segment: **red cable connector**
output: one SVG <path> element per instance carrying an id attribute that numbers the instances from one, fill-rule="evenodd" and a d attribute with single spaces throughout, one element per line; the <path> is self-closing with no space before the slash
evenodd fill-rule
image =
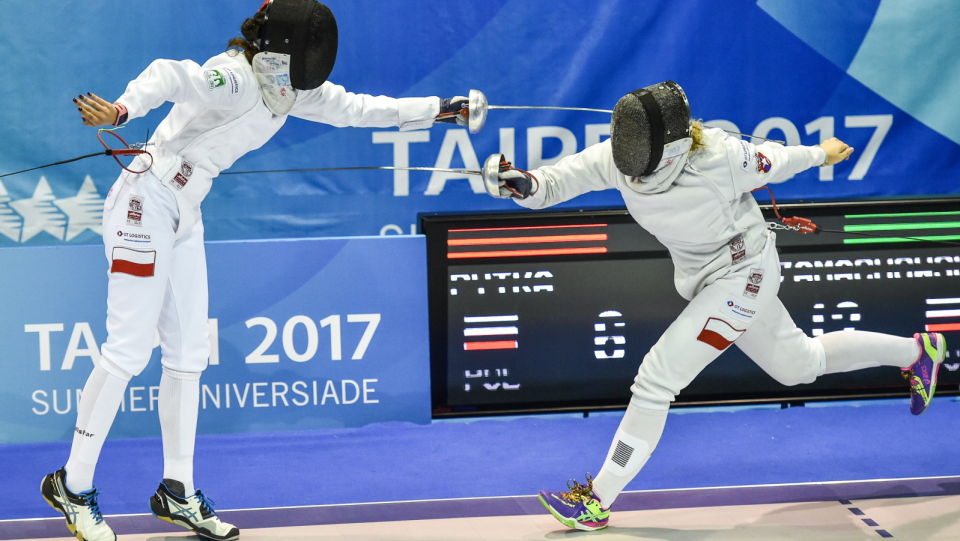
<path id="1" fill-rule="evenodd" d="M 782 225 L 791 230 L 806 234 L 812 233 L 819 234 L 820 228 L 810 220 L 802 217 L 789 217 L 785 218 L 780 215 L 772 190 L 767 186 L 763 186 L 754 190 L 754 192 L 765 188 L 770 194 L 773 211 Z"/>

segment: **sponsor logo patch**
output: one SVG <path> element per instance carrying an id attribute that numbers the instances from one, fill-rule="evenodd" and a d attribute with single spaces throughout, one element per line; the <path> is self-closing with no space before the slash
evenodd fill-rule
<path id="1" fill-rule="evenodd" d="M 750 321 L 756 314 L 757 310 L 756 306 L 748 303 L 731 298 L 722 307 L 721 312 L 742 321 Z"/>
<path id="2" fill-rule="evenodd" d="M 121 243 L 139 245 L 149 245 L 152 241 L 152 236 L 150 230 L 141 230 L 143 229 L 130 230 L 123 226 L 116 226 L 117 228 L 116 233 L 115 233 Z"/>
<path id="3" fill-rule="evenodd" d="M 186 185 L 189 180 L 186 176 L 179 172 L 171 179 L 170 183 L 175 189 L 180 190 Z"/>
<path id="4" fill-rule="evenodd" d="M 770 172 L 772 168 L 772 162 L 766 156 L 759 152 L 756 153 L 757 167 L 757 172 L 765 174 Z"/>
<path id="5" fill-rule="evenodd" d="M 741 139 L 739 142 L 741 146 L 742 150 L 742 169 L 746 171 L 749 169 L 750 159 L 750 155 L 749 148 L 747 142 Z"/>
<path id="6" fill-rule="evenodd" d="M 219 87 L 225 86 L 227 83 L 225 75 L 218 70 L 207 70 L 203 73 L 210 91 L 211 91 Z"/>
<path id="7" fill-rule="evenodd" d="M 743 296 L 753 299 L 756 299 L 760 289 L 760 285 L 763 279 L 763 269 L 756 268 L 750 269 L 750 273 L 748 277 Z"/>
<path id="8" fill-rule="evenodd" d="M 738 235 L 728 243 L 730 250 L 732 259 L 732 263 L 736 264 L 745 258 L 746 254 L 745 246 L 745 242 L 742 235 Z"/>
<path id="9" fill-rule="evenodd" d="M 239 79 L 232 69 L 228 68 L 223 68 L 223 72 L 226 76 L 229 87 L 230 93 L 232 95 L 239 93 Z"/>
<path id="10" fill-rule="evenodd" d="M 142 225 L 143 198 L 136 195 L 131 195 L 129 200 L 126 224 L 130 226 L 141 227 Z"/>
<path id="11" fill-rule="evenodd" d="M 278 74 L 275 78 L 277 86 L 290 86 L 290 79 L 289 74 Z"/>
<path id="12" fill-rule="evenodd" d="M 729 347 L 733 342 L 741 336 L 744 330 L 735 328 L 725 321 L 720 319 L 711 317 L 707 321 L 697 338 L 697 340 L 705 343 L 720 351 L 722 351 Z"/>

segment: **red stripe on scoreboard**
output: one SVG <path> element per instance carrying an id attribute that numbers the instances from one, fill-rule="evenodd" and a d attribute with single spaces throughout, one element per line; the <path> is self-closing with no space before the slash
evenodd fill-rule
<path id="1" fill-rule="evenodd" d="M 929 324 L 925 325 L 925 330 L 929 332 L 960 331 L 960 323 L 947 323 L 945 324 Z"/>
<path id="2" fill-rule="evenodd" d="M 584 234 L 580 235 L 563 235 L 543 236 L 521 237 L 497 238 L 455 239 L 448 240 L 448 246 L 462 246 L 483 245 L 506 244 L 524 244 L 539 243 L 562 242 L 575 242 L 604 241 L 608 240 L 607 234 Z"/>
<path id="3" fill-rule="evenodd" d="M 600 254 L 608 252 L 607 247 L 586 247 L 582 248 L 535 249 L 527 250 L 514 250 L 466 252 L 448 253 L 448 259 L 482 258 L 505 257 L 520 257 L 552 255 Z"/>
<path id="4" fill-rule="evenodd" d="M 464 349 L 468 351 L 481 350 L 518 349 L 518 341 L 514 340 L 508 341 L 493 341 L 471 342 L 464 342 Z"/>

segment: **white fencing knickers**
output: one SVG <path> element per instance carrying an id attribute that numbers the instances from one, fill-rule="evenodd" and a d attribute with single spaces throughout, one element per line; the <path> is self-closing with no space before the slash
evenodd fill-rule
<path id="1" fill-rule="evenodd" d="M 658 443 L 670 404 L 678 393 L 734 342 L 759 366 L 778 381 L 787 385 L 811 382 L 825 371 L 825 352 L 819 341 L 807 337 L 794 323 L 778 298 L 780 271 L 773 235 L 771 233 L 762 254 L 751 258 L 701 290 L 668 328 L 644 358 L 632 387 L 633 397 L 612 444 L 606 460 L 594 484 L 603 505 L 608 506 L 641 469 Z"/>
<path id="2" fill-rule="evenodd" d="M 825 358 L 823 348 L 819 341 L 807 337 L 795 324 L 777 297 L 780 283 L 780 267 L 772 233 L 762 253 L 731 272 L 703 288 L 690 302 L 644 358 L 632 389 L 637 405 L 652 409 L 668 409 L 670 402 L 711 362 L 734 342 L 761 368 L 779 382 L 786 385 L 812 382 L 825 371 Z"/>
<path id="3" fill-rule="evenodd" d="M 174 195 L 151 172 L 138 175 L 127 174 L 113 201 L 108 201 L 104 219 L 104 241 L 109 270 L 107 321 L 107 340 L 102 347 L 102 358 L 115 367 L 131 375 L 138 375 L 150 360 L 155 333 L 159 331 L 163 367 L 180 372 L 199 373 L 206 368 L 209 355 L 208 306 L 207 277 L 202 223 L 199 219 L 181 238 L 176 239 L 179 213 Z"/>

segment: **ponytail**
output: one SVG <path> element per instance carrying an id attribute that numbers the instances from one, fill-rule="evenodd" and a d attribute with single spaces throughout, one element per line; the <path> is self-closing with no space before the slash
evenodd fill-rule
<path id="1" fill-rule="evenodd" d="M 228 43 L 228 50 L 233 49 L 241 49 L 248 62 L 252 64 L 253 57 L 261 51 L 256 43 L 260 38 L 261 25 L 265 22 L 266 16 L 265 11 L 259 11 L 254 17 L 246 19 L 241 26 L 241 32 L 244 38 L 233 38 Z"/>

